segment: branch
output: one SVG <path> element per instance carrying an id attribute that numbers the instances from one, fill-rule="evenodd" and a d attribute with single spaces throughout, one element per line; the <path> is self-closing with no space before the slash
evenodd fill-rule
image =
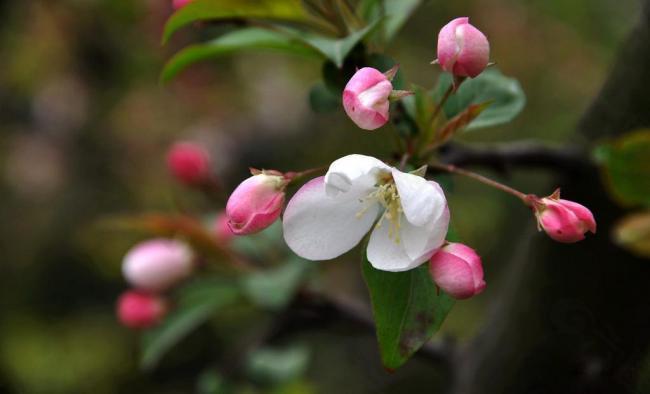
<path id="1" fill-rule="evenodd" d="M 545 168 L 565 172 L 578 173 L 590 169 L 591 163 L 585 150 L 579 147 L 570 145 L 561 147 L 554 147 L 530 141 L 523 141 L 514 143 L 493 145 L 481 147 L 470 147 L 466 145 L 450 144 L 441 148 L 441 162 L 461 167 L 476 165 L 489 167 L 500 172 L 508 172 L 514 167 Z"/>

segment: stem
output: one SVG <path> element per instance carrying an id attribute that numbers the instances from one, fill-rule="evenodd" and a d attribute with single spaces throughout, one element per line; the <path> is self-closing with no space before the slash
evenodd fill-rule
<path id="1" fill-rule="evenodd" d="M 452 83 L 445 92 L 442 98 L 435 109 L 433 114 L 432 115 L 431 124 L 431 128 L 433 128 L 434 127 L 438 117 L 444 105 L 454 91 L 454 86 Z"/>
<path id="2" fill-rule="evenodd" d="M 438 163 L 432 163 L 428 165 L 433 168 L 445 171 L 450 173 L 462 175 L 471 178 L 487 185 L 495 188 L 515 196 L 528 206 L 532 205 L 530 195 L 521 192 L 515 189 L 496 181 L 479 174 L 459 168 L 453 165 L 449 165 Z"/>

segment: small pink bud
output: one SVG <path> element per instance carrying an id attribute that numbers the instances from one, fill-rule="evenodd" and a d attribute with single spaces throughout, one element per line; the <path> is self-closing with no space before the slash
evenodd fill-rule
<path id="1" fill-rule="evenodd" d="M 224 245 L 226 245 L 232 240 L 235 235 L 230 228 L 228 223 L 229 219 L 225 212 L 222 212 L 217 215 L 214 225 L 214 230 L 215 236 L 218 242 Z"/>
<path id="2" fill-rule="evenodd" d="M 469 298 L 482 292 L 486 286 L 483 276 L 483 271 L 481 259 L 474 250 L 464 244 L 456 243 L 449 243 L 438 251 L 430 260 L 430 272 L 434 281 L 440 288 L 453 297 L 457 299 L 464 299 Z"/>
<path id="3" fill-rule="evenodd" d="M 193 143 L 187 142 L 178 142 L 173 145 L 168 152 L 167 159 L 167 165 L 172 175 L 181 183 L 192 186 L 206 183 L 210 178 L 211 174 L 210 167 L 210 157 L 207 151 L 202 147 Z"/>
<path id="4" fill-rule="evenodd" d="M 173 2 L 172 2 L 174 10 L 177 10 L 183 7 L 192 1 L 193 0 L 173 0 Z"/>
<path id="5" fill-rule="evenodd" d="M 253 234 L 266 228 L 278 219 L 282 210 L 285 196 L 284 191 L 287 183 L 285 178 L 280 175 L 272 175 L 262 172 L 243 181 L 233 192 L 229 198 L 226 208 L 230 228 L 234 234 L 239 235 Z"/>
<path id="6" fill-rule="evenodd" d="M 164 291 L 190 275 L 194 267 L 194 259 L 192 251 L 185 243 L 176 240 L 166 239 L 153 239 L 138 244 L 129 251 L 124 258 L 122 268 L 125 279 L 133 286 L 137 288 L 152 291 Z"/>
<path id="7" fill-rule="evenodd" d="M 539 226 L 553 239 L 559 242 L 568 243 L 573 243 L 584 239 L 586 231 L 596 232 L 596 222 L 590 210 L 582 205 L 571 201 L 560 199 L 559 190 L 552 195 L 536 201 L 534 207 Z"/>
<path id="8" fill-rule="evenodd" d="M 437 52 L 438 60 L 443 70 L 451 73 L 459 77 L 476 77 L 486 68 L 489 62 L 489 58 L 490 48 L 488 40 L 484 34 L 469 23 L 469 18 L 465 17 L 461 17 L 453 20 L 443 27 L 439 34 Z"/>
<path id="9" fill-rule="evenodd" d="M 365 130 L 374 130 L 384 125 L 388 121 L 389 115 L 389 97 L 393 89 L 392 83 L 384 74 L 374 68 L 366 67 L 357 71 L 346 85 L 343 94 L 343 102 L 344 108 L 347 114 L 356 125 Z"/>
<path id="10" fill-rule="evenodd" d="M 167 312 L 166 302 L 159 296 L 143 292 L 130 290 L 123 293 L 118 300 L 117 305 L 117 316 L 119 320 L 124 326 L 135 329 L 142 329 L 151 327 L 159 323 Z"/>

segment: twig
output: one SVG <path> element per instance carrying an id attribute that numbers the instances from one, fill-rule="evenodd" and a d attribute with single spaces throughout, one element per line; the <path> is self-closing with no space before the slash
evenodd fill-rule
<path id="1" fill-rule="evenodd" d="M 478 148 L 455 144 L 451 144 L 441 148 L 440 162 L 463 167 L 473 165 L 485 166 L 501 172 L 506 172 L 512 167 L 544 168 L 572 172 L 581 172 L 586 170 L 592 165 L 584 149 L 571 145 L 563 147 L 554 147 L 530 141 L 524 141 L 508 144 L 492 145 Z"/>

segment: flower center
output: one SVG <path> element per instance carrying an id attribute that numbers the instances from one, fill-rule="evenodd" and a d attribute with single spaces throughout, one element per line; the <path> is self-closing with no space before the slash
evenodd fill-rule
<path id="1" fill-rule="evenodd" d="M 389 221 L 389 238 L 393 239 L 396 243 L 400 244 L 400 236 L 399 232 L 401 225 L 401 216 L 403 211 L 400 198 L 395 184 L 392 178 L 385 179 L 380 179 L 380 183 L 377 188 L 361 201 L 364 205 L 362 209 L 356 214 L 356 218 L 361 218 L 372 205 L 378 203 L 385 209 L 375 226 L 380 229 L 385 219 Z"/>

